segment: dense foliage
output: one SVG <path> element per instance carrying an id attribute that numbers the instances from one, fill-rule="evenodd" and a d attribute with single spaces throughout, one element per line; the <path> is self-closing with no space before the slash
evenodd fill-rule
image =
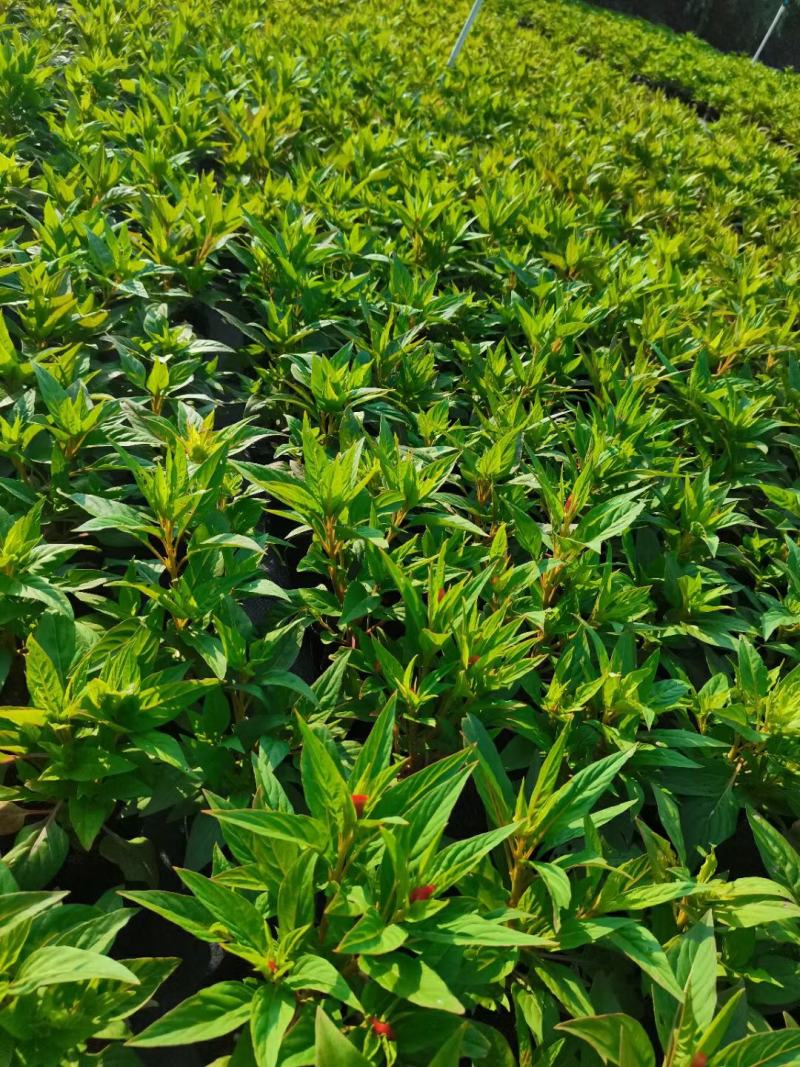
<path id="1" fill-rule="evenodd" d="M 317 1067 L 514 1067 L 779 1067 L 800 1062 L 800 857 L 792 834 L 800 812 L 800 363 L 796 360 L 800 250 L 797 80 L 562 0 L 488 4 L 455 72 L 441 74 L 464 4 L 378 1 L 4 0 L 0 52 L 0 1053 L 2 1067 L 157 1063 Z"/>

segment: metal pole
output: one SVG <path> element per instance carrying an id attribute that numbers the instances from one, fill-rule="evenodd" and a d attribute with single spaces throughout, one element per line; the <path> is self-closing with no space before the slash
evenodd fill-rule
<path id="1" fill-rule="evenodd" d="M 474 23 L 483 4 L 484 0 L 474 0 L 472 7 L 455 43 L 451 52 L 447 65 L 448 69 L 454 67 L 459 54 Z"/>
<path id="2" fill-rule="evenodd" d="M 783 0 L 771 24 L 752 59 L 753 64 L 758 61 L 766 45 L 778 24 L 785 10 L 788 6 L 790 0 Z"/>

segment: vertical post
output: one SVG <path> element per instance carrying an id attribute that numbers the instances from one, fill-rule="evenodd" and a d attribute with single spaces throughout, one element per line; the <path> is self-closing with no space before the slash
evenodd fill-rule
<path id="1" fill-rule="evenodd" d="M 783 0 L 771 24 L 753 57 L 751 62 L 756 63 L 759 59 L 766 45 L 778 24 L 785 10 L 788 6 L 789 0 Z"/>
<path id="2" fill-rule="evenodd" d="M 472 7 L 453 47 L 447 65 L 448 69 L 453 67 L 483 4 L 484 0 L 474 0 Z"/>

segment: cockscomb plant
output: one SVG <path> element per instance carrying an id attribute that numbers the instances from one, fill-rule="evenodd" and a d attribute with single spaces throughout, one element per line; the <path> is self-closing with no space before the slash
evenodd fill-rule
<path id="1" fill-rule="evenodd" d="M 49 543 L 43 534 L 41 521 L 45 503 L 41 500 L 20 512 L 17 505 L 12 512 L 4 511 L 0 517 L 3 538 L 0 559 L 0 581 L 5 601 L 4 612 L 7 626 L 23 635 L 32 624 L 38 611 L 44 607 L 71 619 L 73 611 L 67 592 L 70 587 L 62 565 L 78 552 L 78 545 Z"/>
<path id="2" fill-rule="evenodd" d="M 460 841 L 442 842 L 447 823 L 472 770 L 469 753 L 458 753 L 410 774 L 391 756 L 395 714 L 393 699 L 380 714 L 356 759 L 343 762 L 343 754 L 299 719 L 302 746 L 300 770 L 305 812 L 296 811 L 264 752 L 255 763 L 257 787 L 255 807 L 240 810 L 216 797 L 210 797 L 229 855 L 217 850 L 211 878 L 189 870 L 178 871 L 191 896 L 154 890 L 126 896 L 248 962 L 256 976 L 215 986 L 186 1001 L 132 1040 L 135 1046 L 178 1045 L 244 1028 L 236 1054 L 259 1064 L 275 1063 L 288 1054 L 322 1053 L 328 1024 L 314 1025 L 319 1006 L 344 1029 L 343 1046 L 395 1060 L 398 1040 L 414 1062 L 423 1062 L 438 1048 L 436 1034 L 425 1041 L 419 1031 L 420 1009 L 437 1011 L 444 1035 L 458 1032 L 467 1004 L 494 1003 L 521 948 L 548 943 L 513 926 L 517 913 L 498 899 L 493 906 L 460 897 L 453 889 L 514 831 L 514 823 Z M 473 1025 L 473 1040 L 486 1057 L 502 1038 L 487 1026 Z"/>
<path id="3" fill-rule="evenodd" d="M 98 641 L 96 634 L 60 614 L 44 614 L 26 644 L 26 680 L 30 705 L 0 708 L 0 750 L 7 773 L 3 793 L 15 808 L 21 827 L 5 861 L 24 888 L 41 888 L 57 873 L 69 850 L 67 830 L 71 830 L 82 847 L 89 850 L 118 805 L 146 803 L 161 792 L 165 806 L 197 791 L 198 780 L 179 738 L 162 729 L 199 701 L 215 679 L 185 679 L 187 664 L 154 670 L 155 633 L 139 626 L 122 623 Z"/>
<path id="4" fill-rule="evenodd" d="M 112 1063 L 124 1053 L 120 1044 L 130 1033 L 128 1019 L 148 1003 L 179 962 L 171 958 L 114 959 L 109 955 L 116 937 L 135 914 L 110 898 L 96 906 L 64 903 L 66 892 L 21 891 L 5 863 L 0 870 L 0 1001 L 3 1016 L 0 1025 L 0 1053 L 9 1067 L 26 1065 Z"/>

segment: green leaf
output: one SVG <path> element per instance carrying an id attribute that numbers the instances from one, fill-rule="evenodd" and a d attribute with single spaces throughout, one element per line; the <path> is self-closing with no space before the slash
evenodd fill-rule
<path id="1" fill-rule="evenodd" d="M 451 919 L 436 916 L 430 929 L 416 925 L 414 931 L 416 937 L 423 937 L 429 941 L 457 945 L 519 947 L 554 947 L 555 943 L 549 938 L 529 933 L 509 927 L 500 919 L 492 920 L 473 914 L 462 915 Z"/>
<path id="2" fill-rule="evenodd" d="M 562 868 L 553 863 L 533 863 L 532 867 L 543 881 L 553 906 L 553 921 L 554 929 L 558 930 L 560 922 L 560 915 L 563 910 L 569 907 L 571 899 L 572 887 L 568 876 Z"/>
<path id="3" fill-rule="evenodd" d="M 77 796 L 70 798 L 68 808 L 71 825 L 84 849 L 90 850 L 105 821 L 114 809 L 114 800 L 105 801 L 92 797 Z"/>
<path id="4" fill-rule="evenodd" d="M 140 883 L 153 887 L 159 883 L 159 862 L 154 844 L 150 839 L 143 837 L 124 839 L 113 833 L 106 833 L 101 840 L 98 851 L 106 859 L 118 866 L 127 882 Z"/>
<path id="5" fill-rule="evenodd" d="M 644 926 L 630 924 L 611 932 L 605 940 L 606 944 L 612 944 L 642 969 L 653 981 L 675 997 L 677 1001 L 683 1001 L 683 991 L 677 981 L 664 951 L 655 936 Z"/>
<path id="6" fill-rule="evenodd" d="M 303 740 L 300 761 L 301 774 L 304 794 L 310 814 L 321 823 L 326 823 L 334 827 L 343 825 L 346 811 L 351 807 L 350 793 L 336 763 L 323 743 L 298 715 L 297 721 Z"/>
<path id="7" fill-rule="evenodd" d="M 296 510 L 305 520 L 319 511 L 319 506 L 315 498 L 304 485 L 290 475 L 275 469 L 251 463 L 237 461 L 233 464 L 245 477 L 284 504 Z"/>
<path id="8" fill-rule="evenodd" d="M 138 985 L 138 978 L 126 967 L 117 961 L 98 953 L 66 946 L 45 946 L 36 950 L 28 956 L 18 971 L 9 991 L 13 995 L 24 995 L 42 987 L 71 982 L 78 982 L 103 979 Z"/>
<path id="9" fill-rule="evenodd" d="M 427 621 L 427 614 L 421 596 L 411 580 L 397 564 L 389 553 L 371 545 L 368 548 L 369 555 L 380 560 L 380 564 L 391 579 L 395 587 L 401 595 L 405 609 L 407 630 L 412 634 L 418 634 L 425 628 Z"/>
<path id="10" fill-rule="evenodd" d="M 391 758 L 395 719 L 396 698 L 393 696 L 384 707 L 371 729 L 369 735 L 360 750 L 349 779 L 351 793 L 362 793 L 367 789 L 379 773 L 389 766 Z"/>
<path id="11" fill-rule="evenodd" d="M 731 995 L 706 1029 L 704 1033 L 698 1038 L 697 1045 L 709 1058 L 725 1042 L 737 1016 L 746 1015 L 747 1010 L 746 999 L 746 990 L 742 988 Z"/>
<path id="12" fill-rule="evenodd" d="M 622 1014 L 608 1014 L 575 1019 L 557 1024 L 556 1029 L 575 1035 L 590 1044 L 606 1064 L 612 1064 L 618 1067 L 655 1067 L 655 1054 L 646 1033 L 640 1024 L 629 1016 Z"/>
<path id="13" fill-rule="evenodd" d="M 57 418 L 63 406 L 68 399 L 67 393 L 54 376 L 41 364 L 34 362 L 32 366 L 36 379 L 38 390 L 44 403 L 51 415 Z"/>
<path id="14" fill-rule="evenodd" d="M 265 551 L 253 538 L 233 533 L 226 533 L 203 538 L 202 541 L 192 543 L 187 550 L 187 555 L 193 554 L 216 548 L 233 548 L 242 549 L 259 554 Z M 277 596 L 288 601 L 287 593 L 278 586 L 273 586 L 277 591 Z"/>
<path id="15" fill-rule="evenodd" d="M 441 1045 L 431 1061 L 428 1067 L 459 1067 L 467 1028 L 466 1024 L 463 1024 Z"/>
<path id="16" fill-rule="evenodd" d="M 10 579 L 0 573 L 0 593 L 4 593 L 9 596 L 15 596 L 43 604 L 49 609 L 72 619 L 73 611 L 69 600 L 65 594 L 51 582 L 45 578 L 34 575 L 30 575 L 20 580 Z"/>
<path id="17" fill-rule="evenodd" d="M 461 879 L 475 867 L 486 854 L 513 834 L 519 827 L 520 823 L 511 823 L 501 827 L 462 841 L 455 842 L 438 852 L 422 873 L 427 883 L 433 884 L 438 892 L 442 892 Z"/>
<path id="18" fill-rule="evenodd" d="M 396 952 L 388 955 L 363 957 L 360 961 L 360 969 L 380 986 L 395 995 L 420 1006 L 460 1014 L 464 1012 L 463 1004 L 452 994 L 444 981 L 432 968 L 419 958 Z"/>
<path id="19" fill-rule="evenodd" d="M 342 612 L 338 621 L 339 628 L 343 629 L 351 623 L 365 616 L 375 609 L 381 602 L 381 597 L 370 593 L 366 586 L 359 582 L 354 582 L 347 588 L 342 605 Z"/>
<path id="20" fill-rule="evenodd" d="M 542 812 L 546 810 L 555 790 L 571 732 L 571 726 L 568 722 L 561 730 L 555 740 L 546 753 L 537 777 L 536 782 L 529 801 L 528 812 L 532 820 L 537 820 Z"/>
<path id="21" fill-rule="evenodd" d="M 586 1015 L 593 1011 L 593 1006 L 579 978 L 572 968 L 562 964 L 555 963 L 540 957 L 533 965 L 533 970 L 536 975 L 553 995 L 566 1009 L 568 1013 L 574 1016 Z"/>
<path id="22" fill-rule="evenodd" d="M 162 731 L 152 730 L 135 735 L 134 739 L 136 746 L 153 759 L 166 764 L 184 772 L 191 773 L 183 749 L 176 738 Z"/>
<path id="23" fill-rule="evenodd" d="M 329 961 L 319 956 L 306 955 L 299 958 L 284 981 L 290 989 L 304 990 L 308 989 L 332 995 L 355 1010 L 363 1013 L 363 1008 L 343 977 Z"/>
<path id="24" fill-rule="evenodd" d="M 43 892 L 0 892 L 0 936 L 6 936 L 19 923 L 28 921 L 41 912 L 56 905 L 62 899 L 67 896 L 67 892 Z"/>
<path id="25" fill-rule="evenodd" d="M 697 1029 L 703 1030 L 710 1025 L 716 1007 L 717 953 L 712 914 L 708 911 L 681 939 L 675 971 L 678 982 L 683 985 L 685 998 L 690 1008 L 690 1016 Z"/>
<path id="26" fill-rule="evenodd" d="M 266 838 L 282 840 L 298 845 L 305 845 L 321 853 L 325 853 L 331 845 L 329 834 L 325 826 L 317 820 L 308 816 L 248 809 L 217 809 L 208 812 L 224 823 Z"/>
<path id="27" fill-rule="evenodd" d="M 582 818 L 590 811 L 596 801 L 606 790 L 635 751 L 633 747 L 624 752 L 615 753 L 582 769 L 556 791 L 539 811 L 533 811 L 533 829 L 544 845 L 549 839 L 557 836 L 561 828 Z"/>
<path id="28" fill-rule="evenodd" d="M 341 1032 L 325 1013 L 322 1007 L 318 1005 L 315 1021 L 315 1056 L 314 1063 L 315 1067 L 372 1067 L 370 1062 Z"/>
<path id="29" fill-rule="evenodd" d="M 286 670 L 268 670 L 258 675 L 258 684 L 265 687 L 272 686 L 288 689 L 295 692 L 306 700 L 315 708 L 318 704 L 318 699 L 312 688 L 298 676 Z"/>
<path id="30" fill-rule="evenodd" d="M 314 918 L 315 902 L 314 892 L 316 865 L 316 856 L 304 852 L 299 855 L 282 880 L 279 888 L 277 910 L 279 927 L 281 938 L 285 938 L 295 929 L 311 924 Z"/>
<path id="31" fill-rule="evenodd" d="M 277 1067 L 284 1036 L 295 1014 L 296 1004 L 294 998 L 275 984 L 260 984 L 253 997 L 250 1006 L 250 1031 L 254 1056 L 258 1067 Z"/>
<path id="32" fill-rule="evenodd" d="M 216 920 L 227 928 L 238 942 L 264 953 L 268 952 L 269 942 L 264 919 L 256 907 L 241 893 L 221 885 L 197 872 L 186 869 L 175 868 L 176 872 L 184 884 Z"/>
<path id="33" fill-rule="evenodd" d="M 243 596 L 264 597 L 270 597 L 284 601 L 290 601 L 290 597 L 286 590 L 269 579 L 265 578 L 258 578 L 241 586 L 241 592 Z"/>
<path id="34" fill-rule="evenodd" d="M 756 844 L 767 872 L 778 883 L 785 886 L 794 894 L 796 899 L 800 899 L 800 855 L 789 843 L 780 832 L 758 813 L 748 807 L 747 814 Z"/>
<path id="35" fill-rule="evenodd" d="M 512 820 L 514 809 L 514 794 L 513 789 L 499 754 L 491 738 L 483 725 L 475 715 L 467 714 L 462 723 L 462 730 L 466 741 L 474 745 L 479 762 L 474 773 L 474 779 L 488 815 L 495 826 L 504 826 Z"/>
<path id="36" fill-rule="evenodd" d="M 370 908 L 344 936 L 337 947 L 336 952 L 352 954 L 379 955 L 394 951 L 406 941 L 408 935 L 401 927 L 394 924 L 386 924 L 376 908 Z"/>
<path id="37" fill-rule="evenodd" d="M 680 809 L 673 795 L 667 791 L 654 784 L 652 787 L 658 810 L 660 820 L 683 866 L 688 866 L 686 846 L 680 819 Z"/>
<path id="38" fill-rule="evenodd" d="M 26 681 L 32 705 L 58 712 L 63 707 L 64 691 L 60 675 L 51 659 L 34 637 L 29 637 L 27 644 L 26 667 Z M 71 621 L 59 616 L 68 626 Z"/>
<path id="39" fill-rule="evenodd" d="M 217 942 L 219 935 L 211 931 L 214 921 L 210 912 L 197 900 L 187 895 L 158 890 L 146 890 L 144 891 L 118 891 L 123 898 L 150 910 L 204 941 Z"/>
<path id="40" fill-rule="evenodd" d="M 186 629 L 181 634 L 182 641 L 191 648 L 195 650 L 218 680 L 224 680 L 228 670 L 228 664 L 221 641 L 210 634 L 199 631 L 193 631 Z"/>
<path id="41" fill-rule="evenodd" d="M 66 833 L 54 819 L 46 819 L 45 821 L 27 826 L 18 834 L 13 847 L 5 854 L 4 859 L 21 889 L 35 889 L 50 883 L 57 873 L 66 859 L 69 852 L 69 839 Z"/>
<path id="42" fill-rule="evenodd" d="M 751 1035 L 726 1047 L 710 1059 L 708 1067 L 795 1067 L 800 1060 L 800 1031 L 790 1029 L 771 1033 L 759 1033 Z"/>
<path id="43" fill-rule="evenodd" d="M 201 989 L 130 1040 L 127 1044 L 140 1047 L 180 1046 L 213 1039 L 229 1033 L 249 1020 L 255 988 L 240 982 L 226 981 Z"/>
<path id="44" fill-rule="evenodd" d="M 603 542 L 612 537 L 620 535 L 630 528 L 644 509 L 646 503 L 640 499 L 641 490 L 636 490 L 615 497 L 592 508 L 580 521 L 570 536 L 575 541 L 594 551 L 599 552 Z"/>
<path id="45" fill-rule="evenodd" d="M 104 530 L 113 530 L 126 532 L 139 537 L 151 537 L 160 540 L 160 530 L 150 521 L 146 512 L 114 500 L 81 493 L 70 496 L 73 501 L 94 517 L 76 528 L 76 532 Z"/>
<path id="46" fill-rule="evenodd" d="M 800 730 L 800 664 L 783 677 L 770 693 L 767 702 L 766 718 L 769 723 L 786 731 L 794 733 Z"/>
<path id="47" fill-rule="evenodd" d="M 682 881 L 666 882 L 636 887 L 630 890 L 624 891 L 605 904 L 605 911 L 641 910 L 684 897 L 702 891 L 702 886 L 692 881 L 684 880 Z"/>
<path id="48" fill-rule="evenodd" d="M 743 696 L 753 705 L 757 707 L 769 691 L 769 677 L 767 669 L 763 661 L 751 643 L 744 637 L 740 637 L 738 645 L 737 680 L 739 688 Z"/>

